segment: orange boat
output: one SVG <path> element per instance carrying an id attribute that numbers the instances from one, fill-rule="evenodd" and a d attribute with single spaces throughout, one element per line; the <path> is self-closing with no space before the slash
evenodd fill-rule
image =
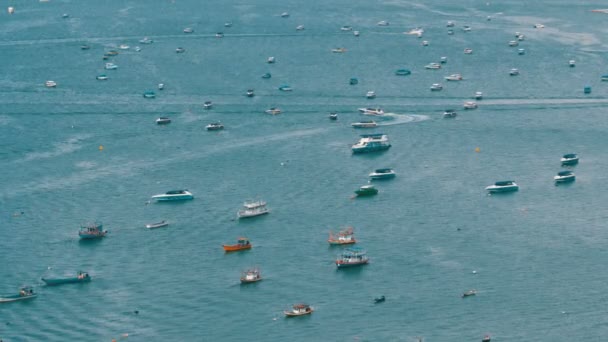
<path id="1" fill-rule="evenodd" d="M 237 251 L 250 249 L 252 246 L 250 243 L 249 239 L 243 237 L 239 237 L 237 240 L 237 244 L 233 245 L 223 245 L 223 249 L 227 252 Z"/>
<path id="2" fill-rule="evenodd" d="M 354 237 L 354 232 L 352 227 L 348 227 L 345 229 L 340 231 L 337 235 L 333 235 L 333 234 L 334 233 L 330 232 L 328 241 L 330 245 L 343 245 L 352 244 L 356 243 L 356 239 Z"/>

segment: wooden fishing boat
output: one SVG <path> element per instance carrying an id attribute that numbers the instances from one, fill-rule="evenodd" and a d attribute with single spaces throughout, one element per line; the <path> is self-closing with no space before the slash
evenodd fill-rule
<path id="1" fill-rule="evenodd" d="M 64 284 L 75 283 L 81 283 L 88 282 L 92 279 L 91 278 L 88 273 L 84 272 L 78 272 L 77 276 L 73 277 L 63 278 L 42 278 L 41 280 L 46 283 L 47 286 L 52 286 Z"/>
<path id="2" fill-rule="evenodd" d="M 259 270 L 260 269 L 254 268 L 243 272 L 240 279 L 241 283 L 244 284 L 257 282 L 262 280 L 261 274 Z"/>
<path id="3" fill-rule="evenodd" d="M 231 245 L 222 245 L 225 252 L 230 252 L 244 250 L 251 249 L 252 246 L 248 238 L 240 237 L 237 240 L 237 244 Z"/>
<path id="4" fill-rule="evenodd" d="M 343 245 L 352 244 L 356 243 L 356 240 L 353 235 L 354 235 L 353 227 L 346 227 L 348 228 L 342 230 L 336 235 L 334 235 L 330 230 L 328 241 L 330 245 Z"/>
<path id="5" fill-rule="evenodd" d="M 311 314 L 314 310 L 313 308 L 306 304 L 294 304 L 291 310 L 287 310 L 283 313 L 288 317 L 293 317 L 307 315 Z"/>
<path id="6" fill-rule="evenodd" d="M 25 300 L 32 299 L 38 296 L 35 294 L 32 287 L 28 286 L 23 286 L 22 288 L 21 286 L 19 293 L 14 295 L 5 295 L 0 297 L 0 303 L 5 303 Z"/>

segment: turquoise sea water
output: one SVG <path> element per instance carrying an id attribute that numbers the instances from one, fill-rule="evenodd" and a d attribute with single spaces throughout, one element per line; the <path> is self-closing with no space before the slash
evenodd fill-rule
<path id="1" fill-rule="evenodd" d="M 0 294 L 13 294 L 21 284 L 34 284 L 40 296 L 32 301 L 0 305 L 0 337 L 5 341 L 215 341 L 416 341 L 479 341 L 487 333 L 496 341 L 601 341 L 608 333 L 605 261 L 608 257 L 606 170 L 608 166 L 606 110 L 608 87 L 599 77 L 608 72 L 606 62 L 605 14 L 591 13 L 601 2 L 541 1 L 479 1 L 287 2 L 109 1 L 100 3 L 52 0 L 46 3 L 14 1 L 15 14 L 0 13 L 0 161 L 4 171 L 0 181 Z M 372 262 L 363 268 L 336 271 L 333 261 L 341 249 L 327 246 L 327 232 L 352 224 L 360 245 L 367 250 Z M 393 145 L 389 152 L 352 156 L 350 145 L 364 132 L 386 132 Z M 399 176 L 390 181 L 374 182 L 381 192 L 373 198 L 351 199 L 354 190 L 368 182 L 368 173 L 382 167 L 393 167 Z M 581 156 L 574 184 L 555 186 L 552 177 L 559 172 L 561 154 L 574 152 Z M 48 288 L 41 285 L 40 276 L 60 276 L 86 269 L 94 279 L 88 284 Z M 356 108 L 379 105 L 389 113 L 375 130 L 353 130 L 349 123 L 365 119 Z M 236 212 L 246 199 L 266 199 L 272 214 L 247 221 L 235 221 Z M 102 241 L 80 243 L 77 232 L 81 222 L 100 219 L 111 233 Z M 179 188 L 188 188 L 197 198 L 185 203 L 147 203 L 152 195 Z M 488 197 L 483 187 L 504 179 L 516 180 L 520 192 Z M 316 311 L 310 316 L 285 320 L 281 311 L 298 302 L 310 303 Z M 238 236 L 248 236 L 254 247 L 250 251 L 225 255 L 220 245 L 234 242 Z M 249 286 L 239 285 L 240 271 L 257 265 L 265 279 Z M 122 44 L 131 46 L 112 59 L 118 70 L 103 70 L 102 54 Z M 476 90 L 485 92 L 477 110 L 461 110 Z M 449 60 L 441 70 L 425 70 L 423 66 L 445 55 Z M 144 99 L 141 94 L 162 82 L 167 87 L 153 99 Z M 227 128 L 222 132 L 206 132 L 204 126 L 219 119 Z M 166 219 L 171 225 L 150 231 L 144 224 Z M 516 49 L 507 45 L 517 31 L 526 37 Z M 421 39 L 402 33 L 419 26 L 426 31 Z M 173 118 L 171 125 L 157 126 L 153 121 L 161 115 Z M 460 72 L 465 80 L 447 83 L 443 77 Z M 447 107 L 459 111 L 456 119 L 441 118 Z M 395 69 L 411 68 L 411 76 L 397 77 Z M 429 92 L 430 84 L 443 82 L 443 92 Z M 275 117 L 263 113 L 272 106 L 284 111 Z M 350 25 L 362 35 L 339 31 L 342 25 Z M 447 35 L 446 21 L 455 21 L 454 35 Z M 476 288 L 477 296 L 461 299 L 461 293 Z M 284 83 L 295 89 L 287 94 L 276 89 Z M 327 119 L 331 110 L 340 113 L 337 123 Z M 57 89 L 44 88 L 45 80 L 57 81 Z M 374 306 L 373 298 L 385 294 L 387 301 Z M 144 36 L 155 40 L 150 46 L 137 43 Z M 378 93 L 374 101 L 364 98 L 369 89 Z M 256 90 L 254 99 L 243 96 L 248 87 Z M 94 80 L 100 72 L 109 75 L 107 82 Z M 214 102 L 212 110 L 201 109 L 203 101 Z M 508 76 L 510 68 L 519 68 L 521 76 Z M 348 49 L 343 55 L 330 52 L 339 46 Z M 592 95 L 583 95 L 585 85 L 593 87 Z M 348 85 L 351 76 L 359 78 L 359 85 Z M 267 71 L 274 75 L 268 81 L 259 77 Z M 194 34 L 182 34 L 184 27 L 193 27 Z M 390 21 L 386 28 L 375 25 L 380 20 Z M 277 57 L 274 65 L 265 63 L 268 56 Z M 175 47 L 185 47 L 186 53 L 176 54 Z"/>

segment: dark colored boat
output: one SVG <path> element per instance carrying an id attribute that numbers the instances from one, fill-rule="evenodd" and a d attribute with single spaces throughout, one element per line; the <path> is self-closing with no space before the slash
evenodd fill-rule
<path id="1" fill-rule="evenodd" d="M 75 283 L 81 283 L 88 282 L 92 279 L 91 278 L 88 273 L 84 272 L 78 272 L 77 276 L 73 277 L 63 278 L 42 278 L 41 280 L 46 283 L 47 286 L 52 286 L 64 284 Z"/>
<path id="2" fill-rule="evenodd" d="M 374 299 L 374 302 L 377 303 L 375 304 L 380 303 L 385 301 L 385 297 L 384 295 L 380 297 Z"/>

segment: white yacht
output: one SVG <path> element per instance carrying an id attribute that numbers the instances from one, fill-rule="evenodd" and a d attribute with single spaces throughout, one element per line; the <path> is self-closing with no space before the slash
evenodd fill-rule
<path id="1" fill-rule="evenodd" d="M 421 45 L 424 46 L 428 46 L 429 44 L 429 42 L 425 40 L 421 42 Z"/>
<path id="2" fill-rule="evenodd" d="M 457 116 L 456 110 L 448 109 L 444 111 L 443 116 L 445 118 L 453 118 Z"/>
<path id="3" fill-rule="evenodd" d="M 483 97 L 483 93 L 479 91 L 477 91 L 476 93 L 475 91 L 474 98 L 476 100 L 481 100 Z"/>
<path id="4" fill-rule="evenodd" d="M 509 41 L 508 45 L 512 47 L 518 46 L 518 41 L 514 40 L 510 40 L 512 41 Z"/>
<path id="5" fill-rule="evenodd" d="M 299 25 L 296 27 L 296 31 L 301 31 L 305 29 L 304 25 Z"/>
<path id="6" fill-rule="evenodd" d="M 510 70 L 509 74 L 512 76 L 520 75 L 519 74 L 519 70 L 515 68 L 514 68 Z"/>
<path id="7" fill-rule="evenodd" d="M 187 27 L 188 28 L 184 28 L 183 31 L 185 33 L 192 33 L 195 31 L 191 28 Z"/>
<path id="8" fill-rule="evenodd" d="M 126 50 L 130 49 L 130 46 L 125 44 L 120 44 L 118 48 L 122 50 Z"/>
<path id="9" fill-rule="evenodd" d="M 268 63 L 270 64 L 275 63 L 275 57 L 268 57 L 267 59 L 267 63 Z"/>
<path id="10" fill-rule="evenodd" d="M 558 183 L 563 183 L 570 182 L 575 180 L 575 174 L 571 171 L 567 170 L 565 171 L 561 171 L 555 176 L 554 177 L 555 182 Z"/>
<path id="11" fill-rule="evenodd" d="M 194 197 L 190 191 L 186 190 L 170 190 L 172 191 L 168 191 L 165 193 L 152 196 L 152 198 L 158 201 L 175 201 L 188 200 L 192 200 Z"/>
<path id="12" fill-rule="evenodd" d="M 381 116 L 385 114 L 385 112 L 380 108 L 359 108 L 358 110 L 361 114 L 375 116 Z"/>
<path id="13" fill-rule="evenodd" d="M 343 31 L 351 31 L 354 29 L 350 26 L 342 26 L 340 30 Z"/>
<path id="14" fill-rule="evenodd" d="M 376 24 L 379 26 L 389 26 L 389 22 L 387 21 L 381 20 L 383 21 L 380 21 Z"/>
<path id="15" fill-rule="evenodd" d="M 381 151 L 389 149 L 391 146 L 387 135 L 382 133 L 378 133 L 376 134 L 371 134 L 361 135 L 360 141 L 353 145 L 352 146 L 352 152 L 356 154 L 359 153 L 363 153 Z"/>
<path id="16" fill-rule="evenodd" d="M 267 202 L 260 200 L 255 201 L 249 201 L 244 203 L 242 209 L 238 211 L 237 216 L 239 219 L 244 218 L 248 218 L 268 214 L 270 210 L 266 206 Z"/>
<path id="17" fill-rule="evenodd" d="M 474 51 L 470 48 L 465 48 L 464 50 L 464 54 L 472 54 L 473 52 Z"/>
<path id="18" fill-rule="evenodd" d="M 353 31 L 353 35 L 356 37 L 359 37 L 360 36 L 360 32 L 356 30 L 357 31 Z"/>
<path id="19" fill-rule="evenodd" d="M 492 193 L 507 192 L 518 191 L 519 188 L 517 184 L 513 181 L 498 181 L 498 182 L 485 188 L 488 192 Z"/>

